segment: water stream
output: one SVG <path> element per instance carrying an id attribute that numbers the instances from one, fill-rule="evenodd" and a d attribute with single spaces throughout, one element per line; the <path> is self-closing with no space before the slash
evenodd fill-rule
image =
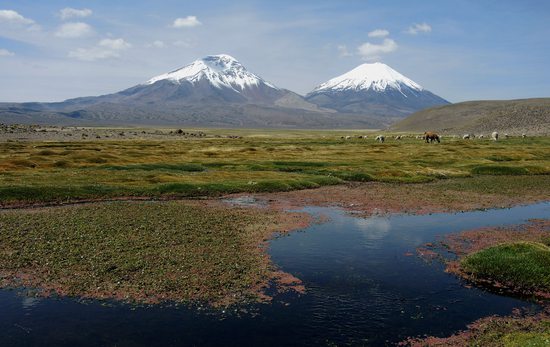
<path id="1" fill-rule="evenodd" d="M 542 203 L 512 208 L 452 214 L 410 215 L 358 218 L 333 208 L 307 208 L 308 213 L 328 215 L 330 221 L 271 240 L 269 251 L 274 262 L 284 270 L 303 280 L 308 290 L 306 295 L 287 293 L 276 294 L 272 304 L 259 304 L 244 308 L 248 312 L 222 312 L 183 307 L 137 307 L 121 303 L 83 302 L 68 298 L 35 298 L 26 296 L 22 291 L 0 290 L 0 346 L 148 346 L 152 345 L 173 346 L 205 345 L 216 346 L 347 345 L 381 346 L 394 344 L 408 336 L 428 335 L 447 336 L 478 318 L 494 314 L 509 314 L 516 306 L 537 310 L 537 305 L 514 298 L 496 295 L 481 289 L 465 287 L 458 279 L 443 272 L 442 264 L 426 262 L 416 256 L 407 255 L 421 245 L 447 233 L 481 227 L 523 223 L 530 218 L 550 218 L 550 203 Z"/>

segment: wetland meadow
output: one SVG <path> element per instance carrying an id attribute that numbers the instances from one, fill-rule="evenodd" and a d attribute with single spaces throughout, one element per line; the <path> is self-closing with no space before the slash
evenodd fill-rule
<path id="1" fill-rule="evenodd" d="M 266 345 L 315 343 L 332 345 L 452 345 L 458 341 L 484 341 L 483 345 L 500 346 L 503 340 L 547 342 L 548 261 L 550 174 L 550 140 L 546 137 L 464 140 L 449 136 L 437 144 L 426 143 L 414 134 L 392 134 L 385 143 L 376 142 L 373 131 L 324 131 L 198 130 L 156 129 L 153 138 L 141 129 L 68 128 L 46 130 L 38 138 L 7 138 L 0 142 L 0 278 L 2 301 L 17 318 L 21 300 L 37 302 L 24 309 L 34 320 L 3 317 L 0 324 L 8 333 L 4 342 L 30 344 L 45 327 L 62 329 L 72 322 L 50 320 L 62 311 L 83 308 L 96 335 L 116 344 L 147 345 L 149 340 L 125 336 L 137 333 L 131 326 L 124 326 L 118 335 L 104 329 L 111 309 L 115 317 L 135 320 L 159 318 L 152 331 L 161 329 L 163 318 L 171 331 L 179 326 L 178 319 L 188 322 L 184 332 L 158 340 L 165 345 L 179 344 L 241 345 L 259 341 Z M 49 344 L 86 344 L 79 336 L 48 336 Z M 269 325 L 294 332 L 294 340 L 265 332 Z M 261 333 L 232 335 L 226 331 L 237 324 Z M 477 227 L 483 230 L 478 243 L 459 235 Z M 218 332 L 216 339 L 195 328 L 195 320 Z M 101 134 L 73 140 L 70 132 Z M 516 325 L 519 335 L 502 331 L 502 325 Z M 500 315 L 487 326 L 485 316 Z M 105 137 L 105 133 L 119 134 L 119 138 Z"/>

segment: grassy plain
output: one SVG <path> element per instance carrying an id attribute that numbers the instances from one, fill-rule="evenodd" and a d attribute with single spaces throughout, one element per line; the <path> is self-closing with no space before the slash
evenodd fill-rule
<path id="1" fill-rule="evenodd" d="M 131 196 L 159 197 L 166 196 L 184 197 L 209 196 L 240 192 L 264 192 L 285 191 L 354 182 L 370 181 L 404 183 L 418 183 L 451 178 L 550 174 L 550 138 L 514 138 L 496 142 L 485 140 L 464 141 L 460 139 L 444 138 L 441 144 L 428 144 L 411 137 L 398 141 L 390 138 L 384 143 L 375 143 L 372 134 L 365 140 L 356 137 L 364 132 L 298 131 L 227 131 L 243 138 L 215 138 L 219 131 L 212 131 L 212 137 L 198 139 L 140 140 L 49 142 L 0 142 L 0 204 L 7 205 L 17 203 L 51 202 Z M 347 140 L 340 138 L 348 133 L 354 138 Z"/>

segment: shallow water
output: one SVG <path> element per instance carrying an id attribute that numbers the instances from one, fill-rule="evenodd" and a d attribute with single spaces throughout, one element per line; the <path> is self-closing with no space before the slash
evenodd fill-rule
<path id="1" fill-rule="evenodd" d="M 446 336 L 478 318 L 493 314 L 509 314 L 514 307 L 526 307 L 536 310 L 536 305 L 516 299 L 492 294 L 480 289 L 464 287 L 458 279 L 443 272 L 441 264 L 428 264 L 417 257 L 404 255 L 424 243 L 436 240 L 437 235 L 480 227 L 521 223 L 530 218 L 549 218 L 550 204 L 545 203 L 507 209 L 451 214 L 437 214 L 420 216 L 396 215 L 387 217 L 357 218 L 338 210 L 325 208 L 308 208 L 308 212 L 330 216 L 329 222 L 273 240 L 269 250 L 275 263 L 304 281 L 308 291 L 306 295 L 278 294 L 272 304 L 246 307 L 247 313 L 199 311 L 195 308 L 175 307 L 134 307 L 129 305 L 92 302 L 83 303 L 73 299 L 42 299 L 27 297 L 20 292 L 0 290 L 0 346 L 70 346 L 79 345 L 90 346 L 107 345 L 126 346 L 175 345 L 259 345 L 263 346 L 298 345 L 368 345 L 377 346 L 391 344 L 407 337 L 426 334 Z"/>

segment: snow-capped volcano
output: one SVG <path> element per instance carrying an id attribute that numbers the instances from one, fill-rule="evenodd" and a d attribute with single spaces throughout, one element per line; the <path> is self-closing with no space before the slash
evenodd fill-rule
<path id="1" fill-rule="evenodd" d="M 275 89 L 279 89 L 253 73 L 249 72 L 241 63 L 231 56 L 226 54 L 219 55 L 212 55 L 195 61 L 177 70 L 154 77 L 147 81 L 147 84 L 153 84 L 159 81 L 166 80 L 179 84 L 185 81 L 195 84 L 202 80 L 206 80 L 214 86 L 220 88 L 224 87 L 233 89 L 240 91 L 250 87 L 257 87 L 263 84 Z"/>
<path id="2" fill-rule="evenodd" d="M 426 90 L 417 83 L 401 74 L 384 63 L 373 63 L 371 64 L 363 64 L 341 75 L 322 83 L 306 96 L 306 100 L 320 106 L 337 110 L 341 112 L 396 117 L 404 117 L 416 111 L 433 106 L 448 104 L 446 100 Z"/>
<path id="3" fill-rule="evenodd" d="M 377 91 L 383 91 L 387 88 L 399 89 L 403 86 L 420 91 L 424 89 L 421 86 L 410 79 L 404 76 L 387 65 L 382 63 L 376 63 L 359 65 L 359 66 L 344 74 L 329 80 L 315 88 L 313 92 L 323 90 L 364 90 L 371 89 Z"/>

